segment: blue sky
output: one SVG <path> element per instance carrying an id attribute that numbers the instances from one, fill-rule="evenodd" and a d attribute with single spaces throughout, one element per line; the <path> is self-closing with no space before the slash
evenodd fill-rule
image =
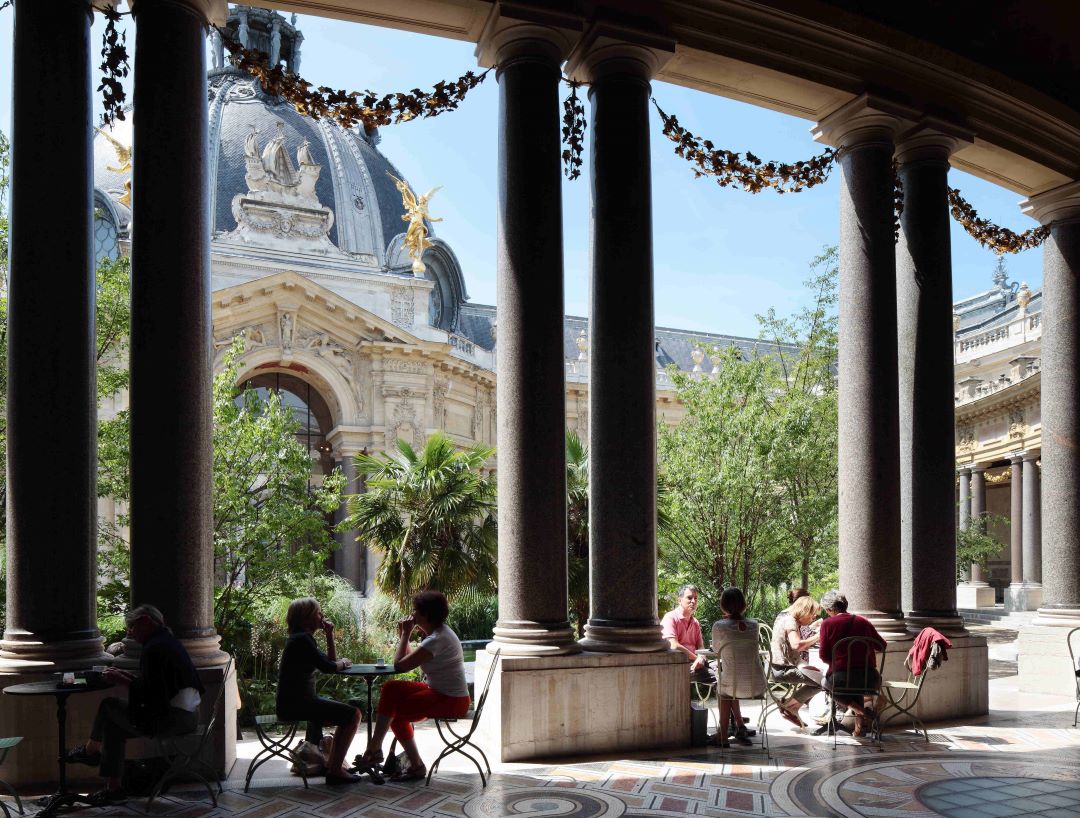
<path id="1" fill-rule="evenodd" d="M 756 315 L 774 306 L 781 314 L 795 311 L 806 301 L 803 286 L 810 260 L 838 237 L 838 173 L 824 185 L 792 196 L 765 192 L 755 196 L 693 177 L 689 163 L 675 156 L 654 112 L 652 142 L 656 319 L 657 325 L 738 335 L 757 335 Z M 417 189 L 443 186 L 432 200 L 432 214 L 445 219 L 435 229 L 457 252 L 472 301 L 492 304 L 496 299 L 495 241 L 498 86 L 493 73 L 454 113 L 382 129 L 381 149 Z M 476 66 L 472 44 L 301 15 L 298 25 L 305 35 L 301 74 L 314 84 L 380 92 L 428 88 L 440 79 L 451 79 Z M 820 151 L 809 135 L 813 123 L 742 103 L 658 82 L 652 90 L 661 107 L 694 133 L 732 151 L 752 151 L 762 158 L 793 161 Z M 589 201 L 587 132 L 585 173 L 580 180 L 563 184 L 566 312 L 583 316 L 588 311 Z M 1036 224 L 1018 211 L 1019 195 L 955 170 L 949 177 L 982 216 L 1018 231 Z M 954 294 L 958 298 L 988 287 L 996 258 L 978 245 L 954 222 L 952 236 Z M 6 79 L 0 89 L 0 126 L 9 133 L 12 11 L 0 12 L 0 71 Z M 1042 251 L 1034 250 L 1005 258 L 1010 277 L 1038 288 L 1042 279 Z M 102 25 L 98 21 L 93 42 L 95 63 Z M 130 48 L 134 43 L 134 30 L 128 21 Z"/>

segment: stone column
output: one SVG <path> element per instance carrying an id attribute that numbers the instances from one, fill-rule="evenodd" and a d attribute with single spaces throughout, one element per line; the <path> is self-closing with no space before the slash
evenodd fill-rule
<path id="1" fill-rule="evenodd" d="M 1042 366 L 1042 526 L 1043 534 L 1042 572 L 1044 601 L 1039 610 L 1039 622 L 1080 625 L 1080 441 L 1080 301 L 1080 180 L 1028 199 L 1023 209 L 1044 224 L 1051 224 L 1051 233 L 1044 246 Z"/>
<path id="2" fill-rule="evenodd" d="M 985 534 L 985 526 L 984 519 L 986 511 L 985 478 L 985 468 L 977 465 L 972 468 L 971 477 L 971 524 L 978 526 Z M 971 570 L 971 585 L 989 587 L 983 576 L 982 568 L 977 564 L 973 564 Z M 989 604 L 993 604 L 992 597 Z"/>
<path id="3" fill-rule="evenodd" d="M 0 668 L 5 670 L 83 666 L 103 660 L 102 641 L 96 625 L 96 404 L 94 312 L 93 205 L 91 129 L 90 8 L 86 2 L 17 0 L 14 16 L 12 148 L 7 358 L 7 572 L 6 627 L 0 647 Z M 59 486 L 57 464 L 63 464 Z"/>
<path id="4" fill-rule="evenodd" d="M 900 122 L 894 107 L 863 95 L 825 118 L 815 129 L 815 139 L 840 147 L 839 432 L 839 542 L 840 588 L 848 595 L 852 611 L 866 615 L 886 637 L 900 638 L 907 633 L 901 612 L 900 534 L 896 266 L 893 230 L 892 179 L 893 139 Z M 946 451 L 953 451 L 951 437 Z"/>
<path id="5" fill-rule="evenodd" d="M 1065 645 L 1066 630 L 1080 626 L 1080 426 L 1080 286 L 1080 181 L 1074 181 L 1029 199 L 1023 206 L 1024 211 L 1052 227 L 1044 246 L 1042 366 L 1042 468 L 1041 525 L 1043 536 L 1042 561 L 1042 601 L 1033 624 L 1020 630 L 1018 674 L 1022 691 L 1056 693 L 1074 689 L 1075 679 Z"/>
<path id="6" fill-rule="evenodd" d="M 366 578 L 363 571 L 363 561 L 361 552 L 364 546 L 357 541 L 357 532 L 353 530 L 338 531 L 335 536 L 339 543 L 338 557 L 335 561 L 335 568 L 338 574 L 348 580 L 356 591 L 364 593 L 366 589 Z M 346 480 L 344 495 L 353 495 L 364 491 L 364 484 L 357 479 L 357 471 L 354 460 L 355 452 L 345 452 L 340 457 L 339 465 Z M 347 503 L 342 503 L 336 518 L 344 519 L 347 514 Z"/>
<path id="7" fill-rule="evenodd" d="M 133 8 L 136 31 L 133 130 L 137 157 L 133 169 L 131 389 L 131 577 L 133 602 L 157 605 L 198 666 L 223 662 L 213 621 L 212 479 L 210 288 L 209 243 L 210 237 L 205 35 L 207 26 L 205 3 L 198 0 L 138 1 Z"/>
<path id="8" fill-rule="evenodd" d="M 1022 572 L 1025 610 L 1037 610 L 1042 601 L 1041 566 L 1040 495 L 1038 459 L 1039 453 L 1033 449 L 1024 453 L 1023 464 L 1023 530 L 1022 534 L 1023 568 Z"/>
<path id="9" fill-rule="evenodd" d="M 653 268 L 649 98 L 650 80 L 659 64 L 654 51 L 624 43 L 611 43 L 586 51 L 573 75 L 590 83 L 591 123 L 592 238 L 589 429 L 590 435 L 590 615 L 582 645 L 590 651 L 645 652 L 669 650 L 667 642 L 661 639 L 657 615 L 656 570 L 656 450 Z"/>
<path id="10" fill-rule="evenodd" d="M 971 507 L 972 503 L 971 492 L 971 467 L 966 466 L 958 468 L 959 481 L 958 500 L 959 516 L 959 528 L 964 531 L 969 527 L 971 519 Z"/>
<path id="11" fill-rule="evenodd" d="M 956 610 L 956 523 L 953 488 L 955 479 L 954 376 L 952 356 L 947 353 L 954 341 L 950 229 L 947 190 L 948 159 L 962 138 L 920 125 L 900 139 L 896 152 L 905 197 L 896 260 L 898 330 L 902 595 L 908 630 L 915 633 L 927 626 L 952 634 L 964 633 L 964 625 Z"/>
<path id="12" fill-rule="evenodd" d="M 1023 601 L 1023 454 L 1010 455 L 1010 584 L 1005 595 L 1005 611 L 1024 610 Z"/>
<path id="13" fill-rule="evenodd" d="M 498 266 L 499 340 L 496 353 L 499 378 L 497 397 L 499 476 L 498 532 L 499 610 L 492 649 L 501 648 L 504 655 L 550 655 L 580 652 L 568 619 L 566 533 L 565 398 L 563 356 L 563 271 L 559 68 L 570 44 L 559 30 L 524 22 L 502 21 L 485 38 L 479 49 L 499 66 L 499 173 Z"/>

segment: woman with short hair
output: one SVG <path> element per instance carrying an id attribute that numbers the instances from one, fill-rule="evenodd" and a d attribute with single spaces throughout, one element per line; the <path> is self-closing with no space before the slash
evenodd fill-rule
<path id="1" fill-rule="evenodd" d="M 781 717 L 799 727 L 805 726 L 799 715 L 799 710 L 813 698 L 821 689 L 813 675 L 820 677 L 820 672 L 808 665 L 809 658 L 807 649 L 819 640 L 816 630 L 808 637 L 803 636 L 804 629 L 809 628 L 813 622 L 821 622 L 816 618 L 821 606 L 810 595 L 803 595 L 794 600 L 787 610 L 781 611 L 774 623 L 770 655 L 772 681 L 793 685 L 792 695 L 779 704 Z M 808 675 L 807 670 L 814 672 Z"/>
<path id="2" fill-rule="evenodd" d="M 326 783 L 331 785 L 355 783 L 362 779 L 345 768 L 344 759 L 360 722 L 360 714 L 358 708 L 315 694 L 315 672 L 335 673 L 352 666 L 349 659 L 337 658 L 333 623 L 325 617 L 317 600 L 307 597 L 292 600 L 287 611 L 286 620 L 289 636 L 282 653 L 279 671 L 276 707 L 278 717 L 288 722 L 307 721 L 321 732 L 321 726 L 332 725 L 336 727 L 326 766 Z M 314 632 L 321 629 L 326 636 L 327 652 L 323 653 L 315 643 Z"/>
<path id="3" fill-rule="evenodd" d="M 382 686 L 373 736 L 362 758 L 371 766 L 383 762 L 382 744 L 388 730 L 392 731 L 408 757 L 410 766 L 392 778 L 398 781 L 426 779 L 426 768 L 417 747 L 411 723 L 430 718 L 461 718 L 468 712 L 470 701 L 465 675 L 463 652 L 459 638 L 445 623 L 450 609 L 445 596 L 437 591 L 421 591 L 414 596 L 412 613 L 398 622 L 399 642 L 394 661 L 394 671 L 401 673 L 420 667 L 427 679 L 426 683 L 403 680 L 388 681 Z M 420 631 L 422 639 L 418 646 L 410 649 L 410 639 L 415 629 Z"/>
<path id="4" fill-rule="evenodd" d="M 833 589 L 824 595 L 821 603 L 829 615 L 820 628 L 819 654 L 822 661 L 830 663 L 825 685 L 826 690 L 837 688 L 852 690 L 864 688 L 868 695 L 880 687 L 881 679 L 877 668 L 876 649 L 884 651 L 887 645 L 871 622 L 864 617 L 849 613 L 847 596 Z M 862 736 L 873 719 L 874 713 L 867 712 L 864 695 L 850 697 L 846 696 L 833 696 L 836 702 L 846 704 L 857 715 L 853 735 Z M 838 652 L 834 650 L 837 643 L 848 637 L 864 637 L 870 641 L 870 646 L 858 643 L 847 646 L 848 650 Z"/>

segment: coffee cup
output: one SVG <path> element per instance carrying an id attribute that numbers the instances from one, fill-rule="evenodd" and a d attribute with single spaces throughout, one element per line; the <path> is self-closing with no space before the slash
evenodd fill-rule
<path id="1" fill-rule="evenodd" d="M 84 672 L 84 677 L 89 685 L 97 685 L 101 683 L 103 679 L 103 671 L 92 669 Z"/>

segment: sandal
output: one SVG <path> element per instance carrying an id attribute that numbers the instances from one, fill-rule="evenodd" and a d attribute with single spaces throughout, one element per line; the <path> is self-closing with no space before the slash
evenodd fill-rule
<path id="1" fill-rule="evenodd" d="M 64 754 L 63 757 L 65 763 L 70 763 L 81 764 L 91 766 L 100 766 L 101 756 L 101 752 L 93 753 L 87 751 L 85 743 L 68 749 Z"/>
<path id="2" fill-rule="evenodd" d="M 426 766 L 422 765 L 418 767 L 410 767 L 392 776 L 390 780 L 394 782 L 408 782 L 412 781 L 425 780 L 427 776 Z"/>
<path id="3" fill-rule="evenodd" d="M 325 777 L 325 784 L 332 786 L 354 784 L 362 781 L 362 776 L 351 773 L 347 775 L 333 775 L 327 774 Z"/>
<path id="4" fill-rule="evenodd" d="M 806 726 L 795 708 L 781 707 L 778 709 L 781 717 L 798 727 L 803 728 Z"/>
<path id="5" fill-rule="evenodd" d="M 104 789 L 88 794 L 87 799 L 96 807 L 121 804 L 126 802 L 128 799 L 127 791 L 120 789 L 112 790 L 108 789 Z"/>

